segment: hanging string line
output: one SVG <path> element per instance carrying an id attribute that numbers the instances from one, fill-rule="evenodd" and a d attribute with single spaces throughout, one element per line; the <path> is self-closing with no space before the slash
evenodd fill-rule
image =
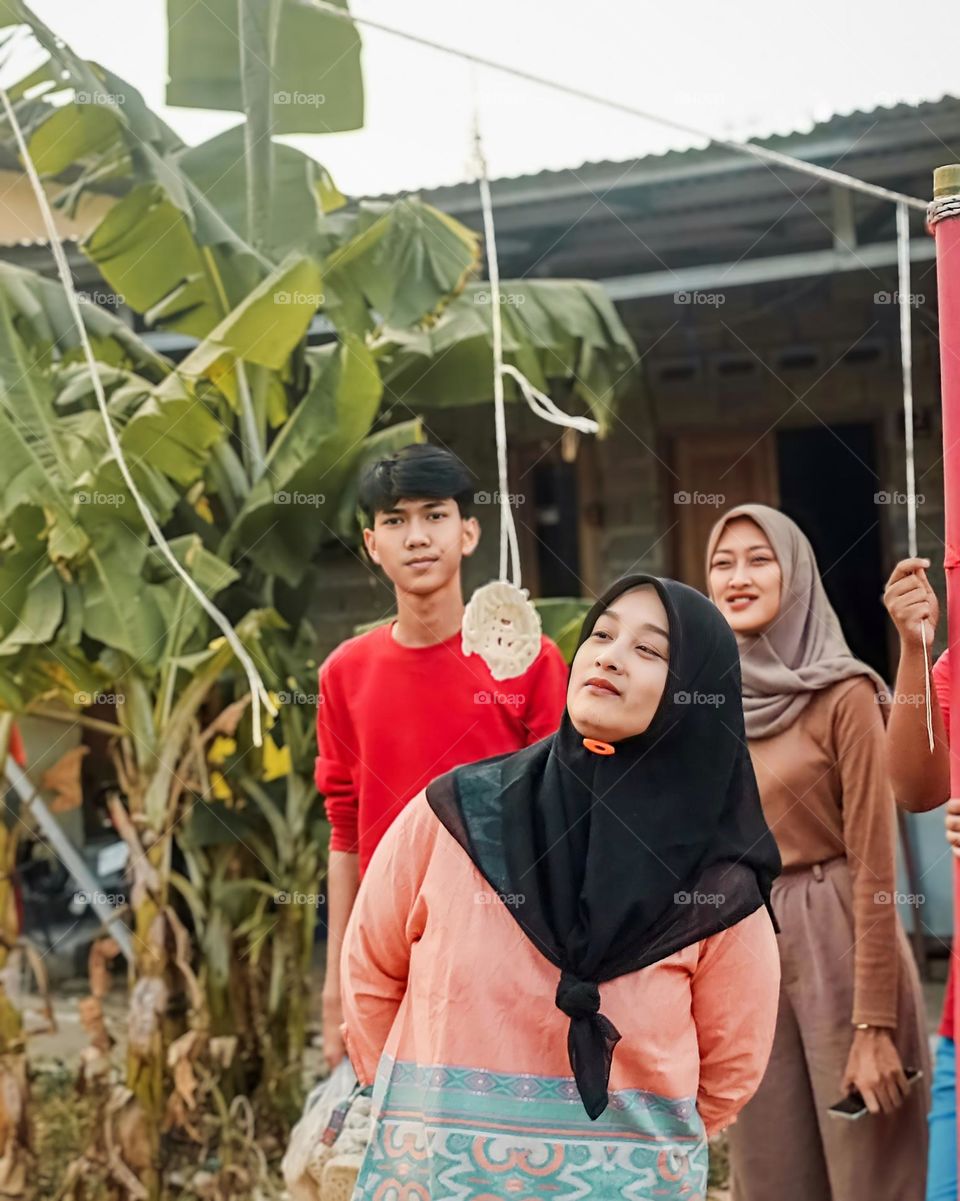
<path id="1" fill-rule="evenodd" d="M 509 549 L 512 580 L 517 589 L 521 587 L 521 572 L 517 534 L 510 501 L 509 491 L 503 375 L 502 318 L 499 271 L 492 206 L 487 168 L 477 122 L 475 126 L 474 151 L 478 172 L 484 228 L 484 239 L 491 290 L 492 345 L 494 368 L 493 380 L 500 517 L 500 545 L 499 578 L 506 581 Z"/>
<path id="2" fill-rule="evenodd" d="M 480 193 L 484 232 L 484 241 L 490 282 L 495 426 L 499 489 L 500 529 L 500 579 L 506 581 L 509 555 L 512 582 L 517 589 L 521 588 L 521 567 L 516 527 L 510 502 L 503 378 L 507 374 L 515 381 L 532 411 L 546 421 L 587 433 L 596 433 L 599 427 L 597 422 L 587 417 L 569 415 L 562 411 L 550 397 L 535 387 L 520 370 L 503 360 L 502 297 L 492 201 L 487 165 L 480 132 L 479 115 L 476 111 L 474 119 L 474 155 Z"/>
<path id="3" fill-rule="evenodd" d="M 762 146 L 719 137 L 689 125 L 592 92 L 559 82 L 546 77 L 434 41 L 373 19 L 356 15 L 325 0 L 309 0 L 311 6 L 339 19 L 380 31 L 421 46 L 606 108 L 624 113 L 717 145 L 737 153 L 746 154 L 763 161 L 810 175 L 827 182 L 895 203 L 902 203 L 925 212 L 927 208 L 926 201 L 861 180 L 838 171 L 820 166 Z"/>
<path id="4" fill-rule="evenodd" d="M 79 301 L 68 264 L 49 204 L 6 89 L 0 88 L 0 99 L 15 136 L 16 142 L 41 213 L 70 312 L 77 329 L 111 450 L 127 486 L 157 547 L 174 571 L 223 633 L 245 671 L 250 688 L 254 745 L 262 746 L 260 703 L 275 717 L 277 711 L 251 658 L 227 618 L 206 596 L 172 552 L 146 502 L 136 487 L 112 423 L 97 363 L 83 319 Z"/>

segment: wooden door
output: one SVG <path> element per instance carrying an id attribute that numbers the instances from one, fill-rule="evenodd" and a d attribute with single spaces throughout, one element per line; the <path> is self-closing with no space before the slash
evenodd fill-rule
<path id="1" fill-rule="evenodd" d="M 667 478 L 672 491 L 666 507 L 673 523 L 674 571 L 677 578 L 701 590 L 705 588 L 705 554 L 708 535 L 719 515 L 738 504 L 753 502 L 777 506 L 779 499 L 776 436 L 773 432 L 756 431 L 734 432 L 705 430 L 676 437 L 673 441 L 672 465 L 676 476 Z"/>

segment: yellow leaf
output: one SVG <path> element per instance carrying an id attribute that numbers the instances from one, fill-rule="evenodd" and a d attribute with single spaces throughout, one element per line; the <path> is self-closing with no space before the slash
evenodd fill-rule
<path id="1" fill-rule="evenodd" d="M 237 749 L 237 743 L 235 739 L 220 734 L 212 742 L 208 750 L 207 759 L 210 764 L 223 765 L 227 757 L 235 753 Z"/>
<path id="2" fill-rule="evenodd" d="M 220 772 L 215 770 L 211 772 L 210 776 L 213 795 L 216 800 L 229 801 L 232 797 L 232 791 L 224 775 Z"/>
<path id="3" fill-rule="evenodd" d="M 267 730 L 271 729 L 276 722 L 277 718 L 264 708 L 262 717 L 264 728 Z M 274 706 L 278 715 L 281 705 L 280 697 L 278 693 L 268 689 L 268 695 Z"/>
<path id="4" fill-rule="evenodd" d="M 285 777 L 292 771 L 292 761 L 289 747 L 278 748 L 272 737 L 267 733 L 264 737 L 262 756 L 263 768 L 262 779 L 266 782 Z"/>
<path id="5" fill-rule="evenodd" d="M 201 496 L 193 506 L 198 515 L 208 523 L 212 525 L 214 522 L 213 514 L 207 496 Z"/>

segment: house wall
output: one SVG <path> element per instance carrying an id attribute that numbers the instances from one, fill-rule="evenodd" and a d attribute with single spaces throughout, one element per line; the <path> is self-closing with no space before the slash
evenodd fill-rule
<path id="1" fill-rule="evenodd" d="M 601 574 L 607 579 L 628 568 L 670 573 L 675 567 L 675 546 L 664 533 L 676 518 L 673 492 L 684 483 L 671 473 L 671 438 L 682 433 L 707 438 L 714 432 L 753 430 L 771 439 L 781 430 L 867 421 L 875 426 L 878 457 L 877 493 L 903 493 L 906 489 L 898 307 L 874 300 L 875 296 L 895 292 L 895 279 L 887 272 L 837 275 L 793 288 L 788 283 L 730 290 L 719 307 L 676 305 L 671 296 L 628 308 L 622 313 L 643 357 L 643 386 L 624 398 L 615 436 L 598 445 L 606 511 Z M 915 450 L 919 553 L 932 559 L 931 580 L 943 596 L 943 515 L 938 343 L 932 273 L 919 271 L 913 285 L 918 296 L 928 293 L 913 311 Z M 884 576 L 907 551 L 907 507 L 902 504 L 878 504 Z M 818 360 L 811 367 L 784 366 L 781 356 L 807 350 Z M 751 374 L 724 376 L 721 366 L 735 359 L 755 364 Z M 880 356 L 869 362 L 851 361 L 850 356 L 877 347 Z M 691 378 L 669 379 L 681 365 L 695 370 Z M 864 583 L 878 596 L 884 579 Z M 718 478 L 714 491 L 723 494 L 724 482 Z"/>
<path id="2" fill-rule="evenodd" d="M 676 518 L 673 492 L 683 485 L 671 471 L 671 439 L 683 433 L 709 438 L 712 432 L 754 429 L 772 439 L 778 429 L 857 422 L 873 423 L 877 432 L 878 492 L 905 492 L 905 476 L 898 310 L 874 297 L 895 292 L 896 280 L 889 272 L 863 272 L 815 280 L 731 289 L 719 305 L 678 304 L 672 296 L 621 307 L 642 359 L 640 374 L 623 396 L 614 429 L 605 440 L 583 439 L 579 454 L 600 505 L 601 522 L 580 535 L 592 540 L 583 582 L 584 595 L 631 571 L 675 572 L 677 548 L 669 531 Z M 925 299 L 913 309 L 916 490 L 925 499 L 918 507 L 919 552 L 932 559 L 931 579 L 942 596 L 943 521 L 938 349 L 932 270 L 917 270 L 914 291 Z M 310 607 L 321 656 L 360 625 L 393 612 L 392 590 L 359 550 L 330 553 Z M 425 416 L 429 438 L 458 453 L 478 476 L 478 489 L 492 493 L 496 487 L 496 458 L 491 407 L 435 410 Z M 477 553 L 464 567 L 465 594 L 497 574 L 498 516 L 495 504 L 477 507 L 483 535 Z M 529 446 L 536 455 L 557 452 L 559 430 L 508 404 L 508 437 L 512 447 Z M 907 509 L 903 504 L 878 506 L 885 575 L 907 551 Z M 783 365 L 783 355 L 809 351 L 817 359 L 811 367 Z M 750 374 L 725 375 L 722 368 L 732 360 L 754 363 Z M 880 356 L 866 363 L 848 358 L 875 347 Z M 679 366 L 695 371 L 690 378 L 671 378 Z M 877 597 L 884 580 L 864 582 Z"/>

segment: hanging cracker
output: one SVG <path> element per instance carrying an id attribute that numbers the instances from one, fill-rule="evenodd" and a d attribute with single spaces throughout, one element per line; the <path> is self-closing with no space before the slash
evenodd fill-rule
<path id="1" fill-rule="evenodd" d="M 541 622 L 539 614 L 528 598 L 528 591 L 503 580 L 487 583 L 474 592 L 465 610 L 462 627 L 462 649 L 465 654 L 477 653 L 484 659 L 494 679 L 499 681 L 522 674 L 532 665 L 541 649 Z"/>

